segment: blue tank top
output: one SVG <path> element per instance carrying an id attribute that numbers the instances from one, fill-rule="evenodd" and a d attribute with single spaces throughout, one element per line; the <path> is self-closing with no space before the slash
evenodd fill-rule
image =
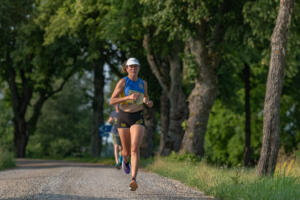
<path id="1" fill-rule="evenodd" d="M 137 105 L 143 104 L 144 90 L 144 81 L 141 79 L 139 77 L 137 81 L 134 81 L 127 77 L 124 77 L 125 81 L 125 85 L 123 94 L 120 96 L 128 96 L 133 93 L 137 93 L 139 94 L 139 98 L 135 101 L 131 100 L 123 103 L 121 104 L 139 104 Z"/>

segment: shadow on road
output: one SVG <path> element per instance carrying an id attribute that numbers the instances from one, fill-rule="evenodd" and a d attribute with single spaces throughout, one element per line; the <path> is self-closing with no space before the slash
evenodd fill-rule
<path id="1" fill-rule="evenodd" d="M 73 162 L 57 160 L 47 160 L 27 159 L 16 159 L 16 169 L 42 169 L 51 168 L 70 167 L 76 167 L 95 168 L 112 168 L 113 166 L 106 165 L 94 163 L 89 163 Z"/>

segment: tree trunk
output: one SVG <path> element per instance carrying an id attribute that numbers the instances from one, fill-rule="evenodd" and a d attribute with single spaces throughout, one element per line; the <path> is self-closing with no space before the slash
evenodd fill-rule
<path id="1" fill-rule="evenodd" d="M 104 82 L 103 67 L 103 63 L 97 64 L 99 63 L 94 63 L 93 72 L 94 70 L 94 82 L 93 80 L 94 86 L 93 109 L 93 126 L 91 140 L 91 155 L 94 157 L 99 157 L 101 156 L 102 144 L 102 138 L 98 135 L 99 125 L 100 125 L 104 123 L 103 111 L 104 95 L 103 88 L 104 90 Z"/>
<path id="2" fill-rule="evenodd" d="M 271 39 L 271 52 L 270 65 L 266 89 L 266 93 L 264 107 L 263 135 L 263 139 L 261 152 L 257 170 L 258 176 L 269 175 L 273 175 L 276 165 L 278 153 L 280 146 L 280 102 L 283 83 L 284 76 L 285 60 L 286 50 L 286 46 L 288 34 L 288 30 L 290 23 L 294 4 L 294 0 L 281 0 L 278 14 L 275 27 Z"/>
<path id="3" fill-rule="evenodd" d="M 25 120 L 25 116 L 22 114 L 17 117 L 15 116 L 13 120 L 14 124 L 14 143 L 16 155 L 19 158 L 25 158 L 26 156 L 26 149 L 29 139 L 30 135 L 34 133 L 39 116 L 40 116 L 42 107 L 47 98 L 43 95 L 41 95 L 37 102 L 34 105 L 33 113 L 30 119 L 28 122 Z M 19 113 L 21 113 L 20 110 Z"/>
<path id="4" fill-rule="evenodd" d="M 22 81 L 20 85 L 22 87 L 19 93 L 16 81 L 16 77 L 17 75 L 15 69 L 11 66 L 8 71 L 9 73 L 8 82 L 10 90 L 11 96 L 11 100 L 14 117 L 13 119 L 14 129 L 14 142 L 16 157 L 20 158 L 24 158 L 26 155 L 26 148 L 29 138 L 29 132 L 25 117 L 28 106 L 32 97 L 33 90 L 32 89 L 29 85 L 30 85 L 29 81 L 25 78 L 24 70 L 20 69 L 20 76 Z"/>
<path id="5" fill-rule="evenodd" d="M 195 82 L 195 86 L 190 95 L 188 99 L 189 103 L 189 117 L 187 123 L 187 127 L 182 144 L 181 153 L 187 152 L 201 156 L 205 155 L 204 154 L 204 140 L 208 121 L 210 112 L 214 102 L 216 95 L 216 78 L 214 73 L 210 71 L 210 75 L 201 81 L 198 80 Z"/>
<path id="6" fill-rule="evenodd" d="M 183 136 L 182 122 L 186 119 L 187 111 L 186 98 L 182 89 L 182 65 L 181 60 L 179 56 L 180 51 L 179 42 L 175 42 L 172 49 L 172 53 L 167 59 L 170 66 L 169 77 L 170 75 L 170 81 L 167 74 L 166 69 L 162 64 L 165 59 L 160 63 L 163 66 L 158 67 L 154 55 L 153 55 L 149 46 L 150 34 L 145 34 L 143 42 L 143 46 L 147 52 L 147 60 L 149 64 L 152 71 L 156 77 L 162 89 L 163 93 L 161 97 L 161 125 L 162 129 L 161 133 L 160 150 L 160 155 L 169 155 L 173 151 L 179 151 L 181 144 Z"/>
<path id="7" fill-rule="evenodd" d="M 206 32 L 205 24 L 202 24 L 203 27 L 199 27 L 199 38 L 192 38 L 189 43 L 191 52 L 195 57 L 195 62 L 197 65 L 197 70 L 198 76 L 195 81 L 195 85 L 188 99 L 189 103 L 189 116 L 187 122 L 187 128 L 185 131 L 183 142 L 182 141 L 181 153 L 187 152 L 201 156 L 205 155 L 204 154 L 204 140 L 208 121 L 210 112 L 215 100 L 216 96 L 217 88 L 215 68 L 216 68 L 220 56 L 215 53 L 211 53 L 211 57 L 208 56 L 208 50 L 205 39 L 205 30 Z"/>
<path id="8" fill-rule="evenodd" d="M 186 119 L 187 111 L 186 98 L 184 93 L 182 89 L 182 67 L 181 60 L 178 54 L 179 51 L 176 51 L 176 47 L 174 47 L 174 52 L 169 58 L 170 68 L 171 86 L 170 91 L 168 95 L 170 102 L 169 125 L 167 137 L 165 139 L 165 146 L 162 152 L 163 155 L 169 155 L 173 151 L 178 152 L 180 149 L 184 132 L 182 126 L 182 122 Z"/>
<path id="9" fill-rule="evenodd" d="M 160 131 L 160 142 L 159 153 L 160 155 L 164 155 L 164 150 L 163 152 L 165 145 L 166 139 L 168 131 L 169 121 L 169 106 L 168 91 L 166 91 L 162 90 L 162 93 L 160 99 L 160 124 L 161 122 L 160 126 L 161 130 Z"/>
<path id="10" fill-rule="evenodd" d="M 156 130 L 156 126 L 155 109 L 153 108 L 146 108 L 145 106 L 143 116 L 144 116 L 145 124 L 146 128 L 145 133 L 141 147 L 141 156 L 144 158 L 148 158 L 152 156 L 153 148 L 153 138 Z"/>
<path id="11" fill-rule="evenodd" d="M 251 165 L 251 119 L 250 100 L 250 68 L 248 64 L 246 63 L 245 62 L 244 74 L 245 92 L 245 141 L 244 160 L 244 166 L 246 167 Z"/>
<path id="12" fill-rule="evenodd" d="M 24 117 L 18 117 L 18 120 L 15 116 L 13 120 L 14 124 L 14 142 L 16 157 L 19 158 L 25 158 L 26 156 L 26 148 L 29 138 L 29 131 Z"/>

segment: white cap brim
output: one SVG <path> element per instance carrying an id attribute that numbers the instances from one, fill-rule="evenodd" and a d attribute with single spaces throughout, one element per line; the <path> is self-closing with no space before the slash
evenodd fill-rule
<path id="1" fill-rule="evenodd" d="M 129 65 L 140 65 L 139 61 L 135 58 L 129 58 L 126 63 L 127 67 Z"/>

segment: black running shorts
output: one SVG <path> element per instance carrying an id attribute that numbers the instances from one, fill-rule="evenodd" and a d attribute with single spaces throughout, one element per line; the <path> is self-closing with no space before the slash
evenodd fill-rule
<path id="1" fill-rule="evenodd" d="M 119 117 L 120 117 L 118 121 L 118 128 L 129 128 L 133 125 L 141 125 L 145 126 L 144 121 L 143 115 L 142 111 L 135 112 L 133 113 L 125 112 L 120 109 L 119 110 Z"/>

